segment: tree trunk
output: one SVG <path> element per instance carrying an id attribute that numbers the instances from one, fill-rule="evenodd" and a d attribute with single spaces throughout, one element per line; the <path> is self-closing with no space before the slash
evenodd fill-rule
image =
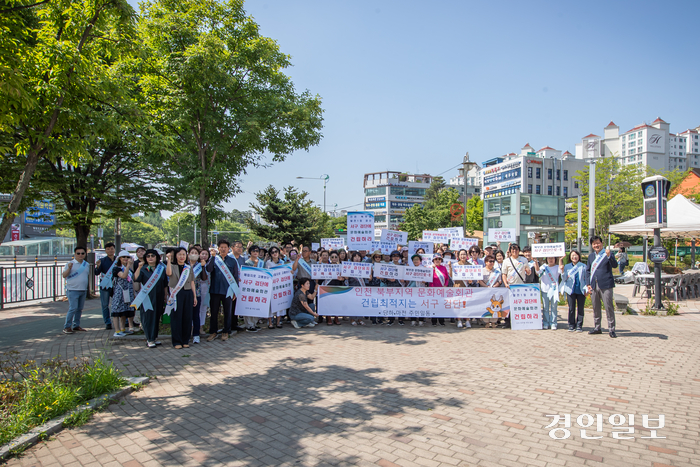
<path id="1" fill-rule="evenodd" d="M 16 216 L 25 192 L 29 186 L 39 160 L 40 147 L 34 147 L 28 154 L 24 170 L 21 175 L 18 183 L 13 193 L 7 208 L 6 214 L 0 224 L 0 243 L 2 243 Z"/>
<path id="2" fill-rule="evenodd" d="M 76 236 L 76 246 L 83 247 L 87 249 L 90 232 L 91 229 L 90 226 L 84 225 L 74 225 L 74 229 Z"/>
<path id="3" fill-rule="evenodd" d="M 202 246 L 206 245 L 209 241 L 208 233 L 208 214 L 207 210 L 208 198 L 206 195 L 204 187 L 201 186 L 199 196 L 200 221 L 201 231 L 201 237 L 202 239 L 201 244 Z"/>

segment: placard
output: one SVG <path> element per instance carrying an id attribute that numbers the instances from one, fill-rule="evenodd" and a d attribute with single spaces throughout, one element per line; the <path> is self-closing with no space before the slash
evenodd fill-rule
<path id="1" fill-rule="evenodd" d="M 293 286 L 293 276 L 291 266 L 285 265 L 283 266 L 277 266 L 268 270 L 272 272 L 272 287 L 271 291 L 272 295 L 271 313 L 276 313 L 280 316 L 285 316 L 287 308 L 290 308 L 294 293 Z"/>
<path id="2" fill-rule="evenodd" d="M 347 218 L 347 236 L 349 249 L 355 251 L 364 250 L 368 251 L 371 247 L 371 243 L 374 239 L 374 212 L 349 212 Z"/>
<path id="3" fill-rule="evenodd" d="M 374 277 L 377 278 L 395 279 L 398 280 L 402 279 L 403 275 L 402 270 L 403 266 L 397 265 L 390 263 L 375 263 L 371 266 L 373 266 Z"/>
<path id="4" fill-rule="evenodd" d="M 433 279 L 433 272 L 432 268 L 411 266 L 405 266 L 403 269 L 403 275 L 402 279 L 408 281 L 418 281 L 431 283 Z"/>
<path id="5" fill-rule="evenodd" d="M 438 232 L 446 232 L 450 233 L 451 238 L 463 238 L 464 236 L 464 228 L 461 226 L 458 227 L 444 228 L 440 228 L 439 227 Z"/>
<path id="6" fill-rule="evenodd" d="M 320 243 L 312 243 L 311 246 L 311 250 L 314 251 L 318 251 L 320 248 Z"/>
<path id="7" fill-rule="evenodd" d="M 236 313 L 241 316 L 247 316 L 264 318 L 268 318 L 270 315 L 272 276 L 271 270 L 246 266 L 243 266 L 240 271 L 240 279 L 239 288 L 241 293 L 237 301 Z"/>
<path id="8" fill-rule="evenodd" d="M 422 258 L 421 265 L 424 267 L 430 268 L 432 269 L 433 264 L 432 259 L 433 261 L 434 254 L 420 254 L 421 258 Z"/>
<path id="9" fill-rule="evenodd" d="M 542 329 L 542 319 L 540 297 L 540 289 L 538 284 L 510 284 L 511 310 L 511 328 L 514 330 L 523 330 Z"/>
<path id="10" fill-rule="evenodd" d="M 566 253 L 565 252 L 565 243 L 561 242 L 562 243 L 537 243 L 531 245 L 532 251 L 532 256 L 535 257 L 545 258 L 548 257 L 564 257 Z"/>
<path id="11" fill-rule="evenodd" d="M 426 254 L 434 254 L 434 244 L 431 242 L 427 242 L 409 241 L 409 258 L 416 253 L 419 248 L 423 248 Z"/>
<path id="12" fill-rule="evenodd" d="M 320 244 L 322 248 L 329 250 L 336 250 L 344 248 L 344 238 L 322 238 Z"/>
<path id="13" fill-rule="evenodd" d="M 478 239 L 474 238 L 452 238 L 450 241 L 450 249 L 454 251 L 458 251 L 463 249 L 468 251 L 472 246 L 478 246 Z"/>
<path id="14" fill-rule="evenodd" d="M 340 264 L 327 264 L 317 263 L 315 264 L 311 264 L 312 272 L 312 279 L 324 280 L 329 279 L 336 279 L 340 276 L 341 266 Z"/>
<path id="15" fill-rule="evenodd" d="M 183 240 L 179 242 L 179 247 L 184 248 L 186 250 L 188 249 L 189 245 L 189 243 Z"/>
<path id="16" fill-rule="evenodd" d="M 450 232 L 432 231 L 423 231 L 422 236 L 422 241 L 427 242 L 437 243 L 444 244 L 448 244 L 452 236 Z"/>
<path id="17" fill-rule="evenodd" d="M 367 316 L 443 318 L 488 318 L 507 317 L 510 310 L 510 298 L 508 289 L 454 287 L 450 288 L 408 287 L 345 287 L 319 286 L 318 309 L 320 315 L 343 316 Z"/>
<path id="18" fill-rule="evenodd" d="M 380 250 L 383 255 L 390 255 L 393 251 L 397 250 L 397 245 L 395 242 L 373 241 L 371 248 L 370 253 L 374 253 L 375 250 Z"/>
<path id="19" fill-rule="evenodd" d="M 370 263 L 355 262 L 343 261 L 341 265 L 341 277 L 369 278 L 372 270 L 372 264 Z"/>
<path id="20" fill-rule="evenodd" d="M 490 242 L 516 242 L 516 236 L 515 229 L 489 229 L 488 234 L 488 238 Z"/>
<path id="21" fill-rule="evenodd" d="M 402 245 L 406 245 L 408 240 L 408 233 L 406 232 L 397 231 L 385 229 L 381 229 L 381 235 L 380 240 L 383 242 L 393 242 Z"/>
<path id="22" fill-rule="evenodd" d="M 453 280 L 464 280 L 468 281 L 483 280 L 483 267 L 480 265 L 476 265 L 466 264 L 468 265 L 453 264 L 452 267 L 453 274 L 452 275 Z"/>

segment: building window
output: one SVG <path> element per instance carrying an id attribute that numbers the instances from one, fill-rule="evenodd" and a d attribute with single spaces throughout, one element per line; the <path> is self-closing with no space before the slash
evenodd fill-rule
<path id="1" fill-rule="evenodd" d="M 548 193 L 546 194 L 551 195 L 552 195 L 552 187 L 551 185 L 547 187 L 548 189 Z"/>
<path id="2" fill-rule="evenodd" d="M 579 188 L 579 184 L 578 181 L 575 181 L 574 184 L 574 188 L 578 189 Z"/>
<path id="3" fill-rule="evenodd" d="M 568 181 L 568 170 L 564 170 L 563 173 L 563 179 L 564 181 Z"/>
<path id="4" fill-rule="evenodd" d="M 552 180 L 553 176 L 553 169 L 547 169 L 548 171 L 548 179 L 551 180 Z"/>
<path id="5" fill-rule="evenodd" d="M 536 168 L 536 179 L 541 179 L 541 168 L 537 167 L 539 168 Z"/>
<path id="6" fill-rule="evenodd" d="M 638 137 L 641 137 L 642 135 L 642 131 L 639 131 L 637 134 Z"/>
<path id="7" fill-rule="evenodd" d="M 556 188 L 556 192 L 557 196 L 560 196 L 561 195 L 560 188 L 558 185 Z"/>
<path id="8" fill-rule="evenodd" d="M 386 187 L 382 187 L 380 188 L 366 188 L 365 191 L 365 196 L 373 196 L 386 195 Z"/>
<path id="9" fill-rule="evenodd" d="M 536 194 L 541 194 L 541 187 L 540 185 L 536 185 Z"/>
<path id="10" fill-rule="evenodd" d="M 528 178 L 532 178 L 533 174 L 532 173 L 532 167 L 528 167 L 527 170 L 528 174 Z"/>
<path id="11" fill-rule="evenodd" d="M 533 186 L 532 184 L 528 184 L 528 191 L 526 191 L 530 194 L 532 194 L 533 190 Z"/>
<path id="12" fill-rule="evenodd" d="M 563 188 L 563 193 L 564 197 L 568 197 L 568 188 L 569 187 L 565 186 Z"/>
<path id="13" fill-rule="evenodd" d="M 561 171 L 562 170 L 558 169 L 556 171 L 556 178 L 557 180 L 561 180 Z"/>
<path id="14" fill-rule="evenodd" d="M 488 204 L 488 212 L 491 213 L 499 213 L 500 215 L 500 201 L 501 200 L 498 199 L 494 200 L 490 200 Z"/>

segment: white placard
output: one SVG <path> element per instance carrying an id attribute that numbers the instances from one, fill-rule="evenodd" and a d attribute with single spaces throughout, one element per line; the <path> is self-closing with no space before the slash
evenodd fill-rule
<path id="1" fill-rule="evenodd" d="M 451 238 L 463 238 L 464 236 L 464 230 L 462 226 L 458 226 L 460 227 L 443 228 L 439 228 L 437 232 L 446 232 L 450 233 Z"/>
<path id="2" fill-rule="evenodd" d="M 520 284 L 514 285 L 510 285 L 511 317 L 511 326 L 513 330 L 521 330 L 542 329 L 542 319 L 540 297 L 540 290 L 538 284 Z"/>
<path id="3" fill-rule="evenodd" d="M 311 246 L 311 250 L 314 251 L 318 251 L 320 248 L 320 243 L 312 243 Z"/>
<path id="4" fill-rule="evenodd" d="M 434 250 L 434 244 L 431 242 L 427 242 L 409 241 L 409 257 L 415 254 L 418 249 L 423 248 L 426 254 L 433 254 Z"/>
<path id="5" fill-rule="evenodd" d="M 453 280 L 465 280 L 469 281 L 482 280 L 483 278 L 483 267 L 480 265 L 473 265 L 469 264 L 467 265 L 453 264 L 452 267 L 453 274 L 452 275 Z"/>
<path id="6" fill-rule="evenodd" d="M 311 264 L 312 272 L 312 279 L 317 279 L 321 280 L 330 279 L 335 279 L 340 276 L 341 268 L 341 264 L 327 264 L 318 263 L 314 264 Z"/>
<path id="7" fill-rule="evenodd" d="M 375 250 L 380 250 L 383 255 L 390 255 L 393 251 L 397 250 L 397 245 L 395 242 L 373 241 L 370 253 L 374 253 Z"/>
<path id="8" fill-rule="evenodd" d="M 363 250 L 368 251 L 371 247 L 371 243 L 374 239 L 374 212 L 349 212 L 347 219 L 347 236 L 349 249 L 356 251 Z"/>
<path id="9" fill-rule="evenodd" d="M 516 236 L 515 229 L 489 229 L 488 236 L 489 242 L 516 242 Z"/>
<path id="10" fill-rule="evenodd" d="M 433 279 L 433 272 L 432 268 L 423 267 L 421 266 L 417 267 L 413 266 L 405 266 L 403 269 L 403 275 L 402 279 L 408 281 L 418 281 L 431 283 Z"/>
<path id="11" fill-rule="evenodd" d="M 241 293 L 237 301 L 236 313 L 241 316 L 247 316 L 265 318 L 270 317 L 270 306 L 272 282 L 272 270 L 243 266 L 240 272 L 240 281 L 239 288 Z"/>
<path id="12" fill-rule="evenodd" d="M 184 241 L 180 241 L 179 246 L 180 247 L 185 249 L 186 250 L 188 249 L 189 245 L 189 243 L 183 240 Z"/>
<path id="13" fill-rule="evenodd" d="M 322 238 L 320 244 L 324 249 L 331 250 L 336 250 L 344 248 L 344 238 Z"/>
<path id="14" fill-rule="evenodd" d="M 421 265 L 424 267 L 432 268 L 433 264 L 432 259 L 433 261 L 434 254 L 420 254 L 421 258 L 422 258 Z"/>
<path id="15" fill-rule="evenodd" d="M 407 241 L 408 234 L 407 232 L 395 231 L 392 230 L 382 229 L 381 234 L 380 240 L 383 242 L 391 242 L 402 245 L 406 245 L 408 240 Z"/>
<path id="16" fill-rule="evenodd" d="M 353 262 L 345 261 L 341 263 L 341 277 L 369 278 L 372 270 L 372 263 Z"/>
<path id="17" fill-rule="evenodd" d="M 422 236 L 422 241 L 427 242 L 437 243 L 444 244 L 448 244 L 450 239 L 452 236 L 450 232 L 430 231 L 423 231 Z"/>
<path id="18" fill-rule="evenodd" d="M 478 239 L 474 238 L 452 238 L 450 241 L 450 249 L 454 251 L 458 251 L 462 249 L 469 250 L 473 246 L 478 246 Z"/>
<path id="19" fill-rule="evenodd" d="M 373 266 L 374 278 L 383 278 L 400 280 L 403 276 L 403 266 L 397 265 L 390 263 L 374 263 Z"/>
<path id="20" fill-rule="evenodd" d="M 271 309 L 271 313 L 276 313 L 280 316 L 285 315 L 288 308 L 290 308 L 293 297 L 293 276 L 291 267 L 288 265 L 274 267 L 269 270 L 272 272 L 272 287 L 271 292 L 272 296 Z"/>
<path id="21" fill-rule="evenodd" d="M 565 256 L 565 243 L 537 243 L 531 245 L 532 251 L 532 256 L 535 257 L 545 258 L 548 257 L 561 257 Z"/>

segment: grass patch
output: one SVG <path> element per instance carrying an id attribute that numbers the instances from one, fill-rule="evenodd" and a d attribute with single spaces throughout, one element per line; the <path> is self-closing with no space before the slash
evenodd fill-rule
<path id="1" fill-rule="evenodd" d="M 21 361 L 19 351 L 10 351 L 0 355 L 0 444 L 4 444 L 53 418 L 66 413 L 93 398 L 113 391 L 127 384 L 119 372 L 102 354 L 95 359 L 86 358 L 69 361 L 57 357 L 40 364 L 33 360 Z M 83 423 L 89 419 L 91 413 L 85 415 L 73 414 L 69 423 Z"/>

